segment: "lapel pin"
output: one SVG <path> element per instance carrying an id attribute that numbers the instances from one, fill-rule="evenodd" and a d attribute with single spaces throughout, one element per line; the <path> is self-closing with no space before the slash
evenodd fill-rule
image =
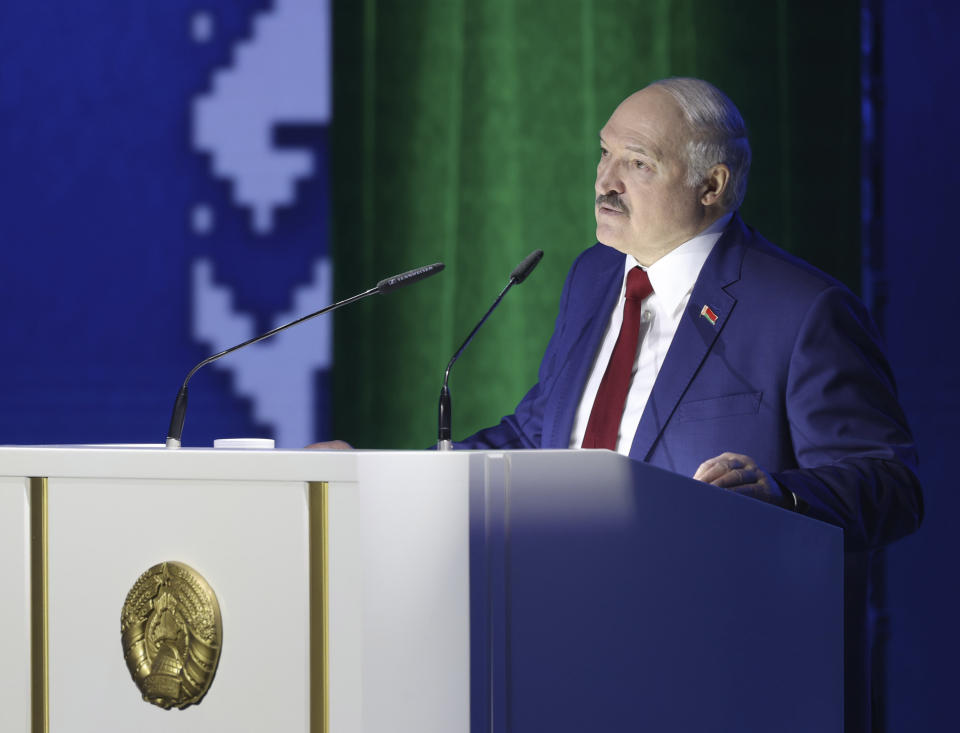
<path id="1" fill-rule="evenodd" d="M 709 321 L 712 325 L 716 325 L 718 319 L 718 315 L 708 306 L 704 305 L 700 313 L 701 316 Z"/>

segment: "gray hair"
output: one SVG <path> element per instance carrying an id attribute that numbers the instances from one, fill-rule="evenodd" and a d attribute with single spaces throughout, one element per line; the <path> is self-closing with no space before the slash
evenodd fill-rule
<path id="1" fill-rule="evenodd" d="M 719 202 L 726 212 L 740 208 L 745 195 L 751 159 L 751 152 L 745 123 L 738 109 L 728 97 L 716 87 L 708 82 L 696 78 L 674 77 L 653 82 L 650 86 L 660 87 L 671 95 L 680 107 L 693 133 L 687 145 L 687 183 L 692 186 L 701 184 L 705 180 L 710 167 L 723 163 L 730 169 L 730 180 Z"/>

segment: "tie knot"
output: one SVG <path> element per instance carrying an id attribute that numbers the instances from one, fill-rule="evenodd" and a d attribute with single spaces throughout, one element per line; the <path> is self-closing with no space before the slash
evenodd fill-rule
<path id="1" fill-rule="evenodd" d="M 646 271 L 639 267 L 634 267 L 628 273 L 627 278 L 625 298 L 629 300 L 642 300 L 652 293 L 653 289 Z"/>

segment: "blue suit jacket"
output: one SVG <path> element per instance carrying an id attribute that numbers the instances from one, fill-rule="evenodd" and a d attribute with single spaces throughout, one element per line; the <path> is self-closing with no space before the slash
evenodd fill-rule
<path id="1" fill-rule="evenodd" d="M 868 642 L 866 616 L 869 563 L 872 550 L 917 528 L 923 512 L 913 441 L 895 394 L 894 382 L 865 306 L 839 282 L 765 241 L 735 215 L 703 266 L 644 411 L 629 456 L 691 477 L 703 461 L 726 451 L 747 454 L 797 496 L 804 512 L 844 528 L 846 546 L 847 730 L 866 730 Z M 567 448 L 578 403 L 622 282 L 625 255 L 599 243 L 579 256 L 569 272 L 562 294 L 555 329 L 541 364 L 538 382 L 499 425 L 479 432 L 459 445 L 474 448 Z M 700 314 L 705 304 L 719 317 L 714 324 Z"/>

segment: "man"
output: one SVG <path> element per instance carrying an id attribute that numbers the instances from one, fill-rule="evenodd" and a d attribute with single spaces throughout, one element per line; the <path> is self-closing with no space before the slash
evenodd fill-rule
<path id="1" fill-rule="evenodd" d="M 571 268 L 561 298 L 555 330 L 541 364 L 538 381 L 511 415 L 457 445 L 469 448 L 610 448 L 637 459 L 841 526 L 845 531 L 846 730 L 869 730 L 867 586 L 872 551 L 916 529 L 923 513 L 913 440 L 896 399 L 892 377 L 870 319 L 862 304 L 840 283 L 777 248 L 744 225 L 736 212 L 745 194 L 750 154 L 744 122 L 733 103 L 712 85 L 694 78 L 659 80 L 622 101 L 601 131 L 595 207 L 598 244 L 582 253 Z"/>

